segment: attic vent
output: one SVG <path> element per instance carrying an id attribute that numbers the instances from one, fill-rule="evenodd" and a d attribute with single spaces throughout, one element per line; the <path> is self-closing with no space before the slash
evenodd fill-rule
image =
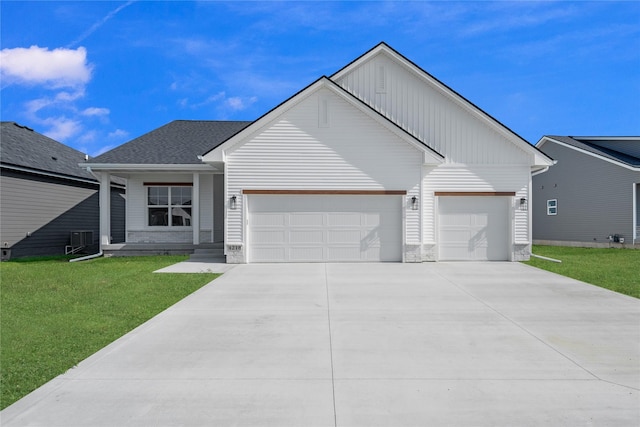
<path id="1" fill-rule="evenodd" d="M 53 156 L 51 156 L 51 159 L 55 161 L 57 161 L 57 157 Z"/>
<path id="2" fill-rule="evenodd" d="M 329 127 L 329 104 L 328 99 L 324 97 L 319 97 L 318 114 L 318 127 Z"/>
<path id="3" fill-rule="evenodd" d="M 376 93 L 386 93 L 386 73 L 385 66 L 380 64 L 376 66 L 375 78 L 376 84 Z"/>

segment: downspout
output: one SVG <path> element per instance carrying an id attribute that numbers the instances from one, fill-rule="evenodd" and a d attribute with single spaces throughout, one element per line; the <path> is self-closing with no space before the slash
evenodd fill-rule
<path id="1" fill-rule="evenodd" d="M 68 260 L 70 261 L 68 262 L 75 262 L 88 260 L 100 257 L 103 255 L 102 245 L 101 243 L 101 239 L 99 239 L 99 251 L 98 253 Z M 100 181 L 93 171 L 91 169 L 88 165 L 86 170 L 90 173 Z"/>

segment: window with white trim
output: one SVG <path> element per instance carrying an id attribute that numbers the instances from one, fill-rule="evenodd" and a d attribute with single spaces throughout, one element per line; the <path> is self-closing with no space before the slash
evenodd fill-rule
<path id="1" fill-rule="evenodd" d="M 547 215 L 557 215 L 557 199 L 549 199 L 551 200 L 547 200 Z"/>
<path id="2" fill-rule="evenodd" d="M 192 185 L 186 186 L 147 186 L 147 200 L 148 226 L 176 227 L 174 226 L 191 226 L 192 204 Z"/>

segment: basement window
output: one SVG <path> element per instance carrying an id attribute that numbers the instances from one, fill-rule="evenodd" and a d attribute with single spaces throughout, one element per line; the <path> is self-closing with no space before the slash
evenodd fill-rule
<path id="1" fill-rule="evenodd" d="M 157 227 L 191 226 L 192 206 L 192 185 L 182 186 L 147 186 L 147 200 L 148 226 Z"/>
<path id="2" fill-rule="evenodd" d="M 551 200 L 547 200 L 547 215 L 557 215 L 557 199 L 549 199 Z"/>

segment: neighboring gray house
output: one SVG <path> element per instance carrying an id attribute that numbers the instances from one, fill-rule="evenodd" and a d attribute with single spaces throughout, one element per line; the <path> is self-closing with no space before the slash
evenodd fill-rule
<path id="1" fill-rule="evenodd" d="M 554 164 L 552 159 L 385 43 L 379 44 L 329 77 L 321 77 L 252 123 L 232 122 L 175 121 L 85 163 L 101 181 L 101 244 L 104 251 L 195 250 L 211 245 L 223 252 L 228 263 L 289 262 L 415 262 L 449 260 L 527 260 L 531 249 L 531 217 L 528 208 L 532 174 Z M 127 179 L 126 242 L 120 246 L 111 244 L 107 190 L 111 175 Z"/>
<path id="2" fill-rule="evenodd" d="M 84 154 L 14 122 L 0 122 L 0 242 L 3 260 L 20 257 L 64 254 L 67 245 L 80 252 L 96 251 L 99 234 L 99 211 L 98 194 L 99 184 L 93 175 L 78 165 L 86 159 Z M 111 185 L 111 228 L 113 241 L 124 241 L 124 180 L 121 185 Z M 74 236 L 74 242 L 70 241 L 72 232 L 85 232 Z"/>
<path id="3" fill-rule="evenodd" d="M 584 246 L 626 246 L 640 243 L 640 137 L 590 137 L 544 136 L 536 145 L 538 149 L 557 161 L 557 165 L 546 172 L 533 176 L 533 243 Z"/>

